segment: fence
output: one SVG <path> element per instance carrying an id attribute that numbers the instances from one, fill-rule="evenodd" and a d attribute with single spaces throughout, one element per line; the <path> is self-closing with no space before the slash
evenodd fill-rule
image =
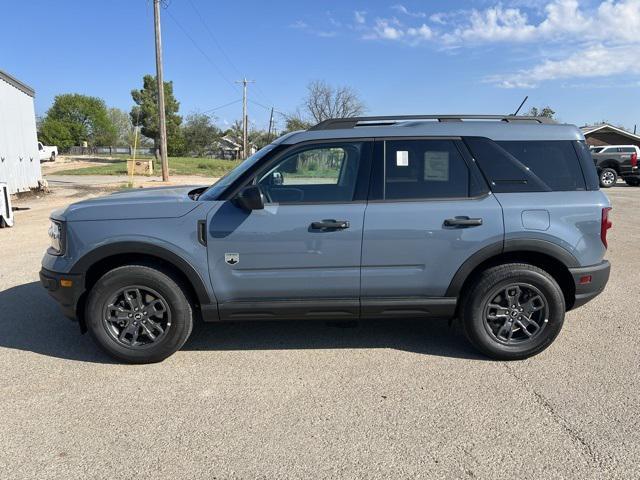
<path id="1" fill-rule="evenodd" d="M 119 154 L 133 155 L 134 148 L 128 147 L 104 147 L 100 146 L 94 147 L 88 147 L 74 146 L 70 148 L 69 153 L 73 155 L 89 155 L 104 154 L 108 155 Z M 136 156 L 143 155 L 154 155 L 154 149 L 151 147 L 145 147 L 141 148 L 136 148 L 135 151 Z"/>

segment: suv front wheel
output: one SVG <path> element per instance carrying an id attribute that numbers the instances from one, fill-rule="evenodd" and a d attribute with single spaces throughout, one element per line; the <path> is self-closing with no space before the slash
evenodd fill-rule
<path id="1" fill-rule="evenodd" d="M 544 270 L 528 264 L 513 263 L 497 266 L 484 271 L 469 289 L 463 301 L 461 314 L 466 335 L 472 344 L 482 352 L 495 359 L 506 360 L 523 359 L 540 353 L 552 343 L 562 328 L 565 311 L 565 303 L 563 293 L 554 278 Z"/>
<path id="2" fill-rule="evenodd" d="M 88 330 L 96 342 L 110 355 L 119 360 L 130 363 L 152 363 L 162 361 L 182 347 L 190 335 L 193 323 L 191 306 L 182 289 L 173 279 L 164 272 L 156 268 L 142 265 L 131 265 L 116 268 L 108 272 L 97 281 L 88 298 L 85 318 Z"/>

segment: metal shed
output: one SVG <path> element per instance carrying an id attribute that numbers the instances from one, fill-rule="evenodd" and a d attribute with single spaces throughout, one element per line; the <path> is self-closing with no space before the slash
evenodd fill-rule
<path id="1" fill-rule="evenodd" d="M 21 192 L 37 187 L 42 177 L 37 144 L 37 137 L 34 101 L 35 93 L 33 89 L 0 69 L 0 182 L 7 182 L 9 193 Z"/>

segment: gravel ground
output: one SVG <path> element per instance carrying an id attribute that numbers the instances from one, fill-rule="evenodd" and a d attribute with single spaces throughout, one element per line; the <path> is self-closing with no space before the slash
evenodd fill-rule
<path id="1" fill-rule="evenodd" d="M 47 216 L 52 209 L 96 192 L 57 187 L 50 196 L 16 202 L 31 209 L 16 212 L 16 227 L 1 231 L 0 306 L 0 477 L 13 479 L 78 478 L 407 478 L 566 479 L 639 478 L 640 439 L 639 310 L 640 263 L 634 251 L 640 234 L 637 206 L 640 202 L 640 189 L 620 186 L 607 191 L 615 205 L 608 257 L 614 266 L 607 290 L 589 305 L 569 314 L 563 331 L 551 348 L 530 360 L 508 363 L 489 361 L 477 355 L 458 332 L 439 321 L 368 322 L 349 327 L 321 322 L 276 322 L 200 325 L 184 349 L 163 363 L 150 366 L 128 366 L 111 363 L 75 325 L 64 318 L 36 280 L 40 261 L 47 244 Z"/>

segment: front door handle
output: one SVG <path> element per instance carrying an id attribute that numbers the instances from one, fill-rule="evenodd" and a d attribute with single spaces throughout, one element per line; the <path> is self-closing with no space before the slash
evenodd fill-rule
<path id="1" fill-rule="evenodd" d="M 339 230 L 346 229 L 350 227 L 349 221 L 341 220 L 326 219 L 321 221 L 312 222 L 311 229 L 316 230 L 324 230 L 322 231 L 331 230 Z"/>
<path id="2" fill-rule="evenodd" d="M 449 227 L 457 227 L 464 228 L 468 227 L 479 226 L 483 224 L 482 218 L 471 218 L 467 216 L 460 216 L 444 220 L 444 226 Z"/>

